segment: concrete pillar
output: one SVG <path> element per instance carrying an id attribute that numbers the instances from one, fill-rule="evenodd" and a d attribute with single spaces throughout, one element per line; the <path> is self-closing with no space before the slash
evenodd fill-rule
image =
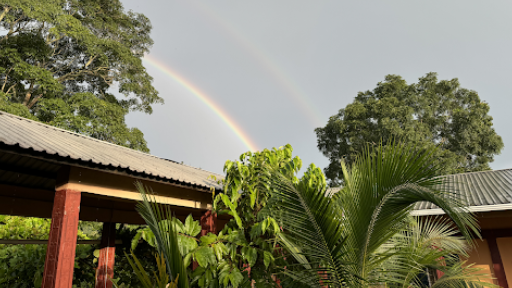
<path id="1" fill-rule="evenodd" d="M 116 223 L 109 222 L 105 222 L 103 226 L 98 263 L 98 267 L 96 273 L 96 283 L 95 288 L 113 288 L 113 283 L 109 280 L 114 278 L 115 251 L 116 225 Z"/>
<path id="2" fill-rule="evenodd" d="M 79 217 L 81 193 L 70 189 L 56 190 L 52 213 L 52 219 L 46 257 L 42 284 L 42 288 L 72 288 L 73 274 Z"/>

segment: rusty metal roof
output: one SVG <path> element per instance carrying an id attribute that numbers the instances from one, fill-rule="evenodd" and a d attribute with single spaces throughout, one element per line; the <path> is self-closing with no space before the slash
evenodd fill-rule
<path id="1" fill-rule="evenodd" d="M 50 156 L 56 160 L 73 160 L 78 164 L 82 163 L 89 165 L 94 164 L 98 167 L 107 170 L 117 169 L 139 175 L 168 180 L 189 186 L 208 189 L 212 187 L 222 189 L 215 181 L 207 178 L 213 174 L 218 180 L 224 176 L 207 171 L 178 163 L 174 161 L 161 158 L 145 153 L 75 133 L 0 111 L 0 144 L 5 147 L 16 149 L 21 149 L 28 152 L 42 153 L 46 156 Z"/>

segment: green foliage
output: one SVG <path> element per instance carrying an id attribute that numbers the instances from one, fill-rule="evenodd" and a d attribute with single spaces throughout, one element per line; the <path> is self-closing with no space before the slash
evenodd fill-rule
<path id="1" fill-rule="evenodd" d="M 4 287 L 41 287 L 42 281 L 47 245 L 0 245 L 0 286 Z M 48 239 L 51 222 L 50 219 L 30 218 L 0 215 L 0 239 L 7 239 L 11 240 L 28 239 L 39 240 Z M 93 254 L 94 248 L 92 245 L 77 245 L 75 260 L 74 284 L 77 285 L 94 283 L 95 278 L 95 267 Z M 82 240 L 95 239 L 99 236 L 99 227 L 97 223 L 85 222 L 80 222 L 78 234 L 78 239 Z"/>
<path id="2" fill-rule="evenodd" d="M 292 156 L 293 149 L 290 145 L 286 146 L 254 153 L 248 152 L 240 156 L 239 161 L 227 161 L 224 167 L 226 175 L 223 181 L 223 192 L 215 196 L 214 203 L 214 209 L 219 215 L 227 214 L 233 217 L 219 234 L 219 238 L 224 238 L 225 246 L 229 252 L 223 256 L 220 262 L 218 273 L 220 282 L 224 286 L 228 284 L 223 272 L 224 267 L 231 267 L 232 274 L 229 278 L 233 287 L 237 287 L 237 283 L 245 287 L 253 281 L 257 287 L 272 287 L 276 285 L 274 274 L 277 266 L 283 266 L 287 265 L 282 257 L 281 250 L 276 246 L 275 235 L 280 232 L 280 225 L 271 215 L 267 206 L 270 196 L 270 182 L 267 176 L 272 170 L 281 173 L 285 178 L 294 183 L 300 181 L 296 176 L 302 165 L 300 158 Z M 241 276 L 246 274 L 248 279 L 242 282 Z M 250 267 L 250 274 L 247 268 Z"/>
<path id="3" fill-rule="evenodd" d="M 178 245 L 178 236 L 169 206 L 158 204 L 154 196 L 151 191 L 146 191 L 146 189 L 140 182 L 136 182 L 136 186 L 142 197 L 142 202 L 138 203 L 136 207 L 137 211 L 145 221 L 154 237 L 154 243 L 158 253 L 157 255 L 158 273 L 160 276 L 154 278 L 159 283 L 147 282 L 147 275 L 142 266 L 138 264 L 137 258 L 133 258 L 133 260 L 130 264 L 134 270 L 139 272 L 137 275 L 140 281 L 143 283 L 154 285 L 161 285 L 163 280 L 163 273 L 173 283 L 177 283 L 177 287 L 184 288 L 190 287 L 187 271 Z M 166 269 L 166 274 L 161 271 L 162 267 Z M 135 255 L 132 252 L 132 257 Z"/>
<path id="4" fill-rule="evenodd" d="M 142 285 L 140 281 L 133 272 L 132 266 L 130 264 L 126 255 L 132 250 L 132 240 L 141 230 L 146 228 L 145 226 L 133 225 L 124 225 L 118 229 L 116 234 L 116 238 L 122 241 L 122 245 L 116 245 L 116 252 L 114 272 L 114 281 L 119 284 L 118 286 L 122 288 L 134 287 L 139 287 Z M 143 242 L 138 244 L 135 254 L 139 262 L 147 273 L 152 274 L 157 271 L 157 266 L 155 260 L 155 255 L 156 251 L 155 248 L 145 242 Z"/>
<path id="5" fill-rule="evenodd" d="M 382 246 L 380 254 L 392 255 L 381 263 L 380 271 L 381 277 L 386 279 L 389 287 L 402 287 L 419 288 L 424 287 L 421 282 L 421 275 L 426 269 L 443 271 L 444 275 L 433 283 L 432 287 L 499 287 L 490 283 L 480 282 L 479 278 L 489 278 L 488 274 L 482 273 L 479 268 L 474 268 L 472 264 L 459 260 L 460 256 L 467 257 L 471 246 L 464 237 L 460 236 L 457 229 L 446 219 L 439 217 L 412 219 L 407 223 L 404 229 L 398 233 L 386 244 Z"/>
<path id="6" fill-rule="evenodd" d="M 479 235 L 475 218 L 464 209 L 464 204 L 458 201 L 459 197 L 455 191 L 438 191 L 443 179 L 438 177 L 439 169 L 435 163 L 435 148 L 419 152 L 416 146 L 390 143 L 385 150 L 382 145 L 368 150 L 354 161 L 350 170 L 342 163 L 345 186 L 334 195 L 330 195 L 321 187 L 313 188 L 309 185 L 295 184 L 277 173 L 271 176 L 273 191 L 269 208 L 276 212 L 272 214 L 283 226 L 283 233 L 278 236 L 279 243 L 291 254 L 298 264 L 286 268 L 283 273 L 308 287 L 320 287 L 327 284 L 331 287 L 370 287 L 384 284 L 388 287 L 414 287 L 420 271 L 426 268 L 440 268 L 440 255 L 446 259 L 456 254 L 465 254 L 466 241 L 471 242 L 472 233 Z M 447 223 L 418 225 L 416 231 L 410 227 L 410 213 L 414 204 L 422 201 L 430 202 L 441 208 L 463 236 L 457 236 Z M 315 183 L 315 178 L 303 177 L 303 183 Z M 443 287 L 462 287 L 455 284 Z"/>
<path id="7" fill-rule="evenodd" d="M 167 272 L 166 262 L 163 255 L 156 255 L 156 262 L 157 272 L 154 272 L 151 276 L 146 270 L 135 254 L 132 251 L 130 255 L 126 254 L 126 258 L 132 268 L 134 273 L 139 280 L 141 287 L 148 288 L 162 288 L 177 287 L 179 279 L 179 273 L 176 277 L 172 283 L 169 283 L 169 276 Z M 114 284 L 116 288 L 120 286 L 115 281 Z"/>
<path id="8" fill-rule="evenodd" d="M 455 191 L 440 191 L 438 187 L 453 187 L 449 185 L 440 185 L 444 180 L 438 177 L 440 171 L 435 158 L 437 148 L 421 149 L 412 144 L 406 145 L 392 143 L 369 149 L 354 161 L 350 169 L 342 164 L 345 186 L 336 193 L 328 192 L 325 177 L 320 169 L 311 165 L 300 179 L 295 176 L 301 164 L 299 159 L 292 157 L 290 146 L 263 152 L 242 154 L 240 161 L 226 162 L 226 178 L 222 181 L 225 191 L 215 196 L 214 205 L 216 212 L 229 214 L 232 218 L 218 235 L 210 234 L 199 237 L 200 225 L 189 215 L 183 223 L 177 219 L 162 219 L 152 226 L 159 227 L 161 235 L 175 235 L 183 262 L 188 267 L 195 260 L 199 267 L 189 273 L 191 287 L 277 287 L 276 279 L 280 280 L 280 287 L 420 287 L 425 269 L 441 270 L 446 274 L 435 282 L 436 287 L 495 287 L 478 281 L 483 274 L 469 264 L 458 262 L 459 255 L 466 255 L 472 243 L 471 237 L 478 234 L 475 218 L 467 212 Z M 448 219 L 414 219 L 410 215 L 413 205 L 423 201 L 431 202 L 444 210 Z M 158 247 L 158 237 L 149 227 L 138 232 L 138 238 Z"/>
<path id="9" fill-rule="evenodd" d="M 354 162 L 358 154 L 362 153 L 368 144 L 385 143 L 396 138 L 409 143 L 413 143 L 425 150 L 433 146 L 440 146 L 436 152 L 437 164 L 443 168 L 441 172 L 445 174 L 489 170 L 489 164 L 503 147 L 502 138 L 493 130 L 492 117 L 488 115 L 489 105 L 481 100 L 475 91 L 461 88 L 457 79 L 438 81 L 436 73 L 429 73 L 416 83 L 408 85 L 399 75 L 388 75 L 373 91 L 359 92 L 354 101 L 329 119 L 325 127 L 317 128 L 318 148 L 331 162 L 324 172 L 334 187 L 342 182 L 341 159 L 350 164 Z"/>
<path id="10" fill-rule="evenodd" d="M 215 210 L 219 215 L 227 214 L 233 217 L 217 235 L 210 233 L 198 238 L 201 228 L 198 221 L 194 221 L 190 214 L 183 223 L 174 217 L 173 221 L 177 231 L 181 254 L 184 259 L 185 265 L 189 266 L 192 261 L 196 261 L 199 267 L 190 272 L 192 285 L 202 287 L 251 287 L 251 281 L 258 287 L 272 287 L 276 285 L 274 274 L 277 266 L 285 266 L 286 262 L 282 257 L 282 250 L 275 245 L 274 237 L 280 230 L 279 223 L 270 215 L 270 211 L 266 208 L 270 195 L 270 181 L 267 176 L 270 171 L 277 171 L 292 182 L 299 183 L 296 175 L 302 164 L 298 157 L 292 157 L 292 148 L 289 144 L 282 148 L 253 153 L 249 152 L 241 155 L 239 161 L 227 161 L 225 167 L 226 177 L 220 182 L 224 185 L 223 193 L 216 195 L 214 199 Z M 134 239 L 134 244 L 138 243 L 138 239 L 143 239 L 155 246 L 154 236 L 151 229 L 145 228 Z M 313 165 L 305 174 L 319 173 L 321 176 L 315 184 L 325 188 L 325 180 L 320 170 Z"/>
<path id="11" fill-rule="evenodd" d="M 151 104 L 164 102 L 151 84 L 152 80 L 142 65 L 141 57 L 148 52 L 153 42 L 149 36 L 151 28 L 150 22 L 144 15 L 130 11 L 125 12 L 119 0 L 110 1 L 104 0 L 83 1 L 75 0 L 5 0 L 0 5 L 0 29 L 5 32 L 0 34 L 0 110 L 40 121 L 55 126 L 142 151 L 148 151 L 142 132 L 136 128 L 127 128 L 124 117 L 130 111 L 152 112 Z M 119 99 L 109 92 L 113 85 L 127 98 Z"/>
<path id="12" fill-rule="evenodd" d="M 0 287 L 41 287 L 47 245 L 0 245 Z M 43 240 L 48 238 L 51 223 L 51 219 L 32 218 L 0 215 L 0 239 L 12 239 Z M 120 245 L 116 245 L 115 274 L 115 281 L 122 283 L 121 288 L 140 287 L 140 282 L 135 276 L 123 252 L 130 251 L 130 241 L 141 228 L 135 225 L 124 225 L 117 230 L 116 238 L 124 242 Z M 97 245 L 89 245 L 79 244 L 76 249 L 73 287 L 89 288 L 94 287 L 97 264 Z M 95 240 L 101 237 L 102 223 L 79 221 L 78 240 Z M 155 251 L 149 244 L 141 243 L 138 247 L 136 256 L 148 272 L 153 273 L 155 265 L 154 256 Z"/>

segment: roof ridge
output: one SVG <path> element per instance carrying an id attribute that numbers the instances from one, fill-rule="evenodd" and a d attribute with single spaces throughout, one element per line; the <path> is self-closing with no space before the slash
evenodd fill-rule
<path id="1" fill-rule="evenodd" d="M 470 174 L 474 174 L 487 173 L 503 171 L 512 170 L 512 168 L 504 168 L 502 169 L 491 170 L 479 171 L 473 171 L 469 172 L 457 173 L 445 175 L 440 175 L 440 177 L 442 177 L 455 176 L 464 174 L 465 175 Z"/>
<path id="2" fill-rule="evenodd" d="M 175 164 L 198 170 L 207 172 L 218 175 L 222 175 L 217 173 L 199 168 L 183 164 L 177 161 L 157 156 L 137 150 L 126 147 L 109 142 L 101 140 L 88 136 L 78 133 L 53 126 L 37 121 L 9 113 L 4 111 L 0 111 L 0 114 L 3 114 L 9 117 L 17 119 L 21 121 L 25 121 L 33 123 L 40 126 L 64 133 L 67 133 L 79 137 L 97 142 L 114 146 L 125 149 L 129 149 L 127 151 L 135 152 L 143 155 L 152 157 L 154 158 L 171 162 Z"/>

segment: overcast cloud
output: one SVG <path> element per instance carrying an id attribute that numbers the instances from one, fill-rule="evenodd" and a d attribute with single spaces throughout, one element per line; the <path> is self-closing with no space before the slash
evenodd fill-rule
<path id="1" fill-rule="evenodd" d="M 156 42 L 149 55 L 161 64 L 170 67 L 206 94 L 234 120 L 259 149 L 291 144 L 306 166 L 312 162 L 323 168 L 329 163 L 317 149 L 314 128 L 325 125 L 329 117 L 352 101 L 358 91 L 372 89 L 388 74 L 399 74 L 411 83 L 428 72 L 438 72 L 440 79 L 459 78 L 462 87 L 477 91 L 481 99 L 489 103 L 497 133 L 503 137 L 505 148 L 490 166 L 494 169 L 512 168 L 511 96 L 512 66 L 512 1 L 488 1 L 451 0 L 437 1 L 386 0 L 364 1 L 265 1 L 124 0 L 125 8 L 144 13 L 153 23 L 152 39 Z M 144 133 L 152 154 L 215 172 L 221 172 L 225 160 L 236 158 L 248 149 L 240 139 L 214 111 L 171 77 L 146 62 L 147 69 L 154 78 L 154 85 L 167 103 L 155 106 L 153 115 L 133 113 L 128 116 L 128 125 L 140 128 Z"/>

